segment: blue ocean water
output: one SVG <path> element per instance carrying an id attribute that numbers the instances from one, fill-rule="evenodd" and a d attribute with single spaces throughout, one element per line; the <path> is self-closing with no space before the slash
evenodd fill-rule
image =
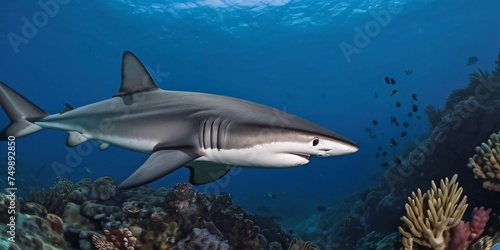
<path id="1" fill-rule="evenodd" d="M 149 69 L 160 87 L 164 89 L 212 93 L 240 98 L 268 105 L 305 118 L 354 140 L 360 147 L 360 151 L 351 155 L 325 159 L 314 159 L 306 166 L 287 169 L 243 169 L 214 184 L 199 186 L 202 191 L 232 193 L 235 201 L 251 211 L 264 205 L 274 214 L 286 220 L 309 217 L 319 205 L 329 206 L 383 178 L 381 163 L 399 154 L 405 145 L 427 131 L 428 126 L 423 109 L 430 104 L 440 108 L 451 91 L 466 84 L 469 73 L 478 68 L 491 69 L 499 50 L 500 2 L 491 0 L 477 1 L 374 1 L 249 0 L 150 1 L 128 0 L 96 1 L 58 0 L 22 1 L 3 1 L 0 5 L 0 28 L 1 40 L 0 81 L 5 83 L 51 114 L 59 112 L 67 102 L 74 108 L 109 98 L 118 91 L 120 80 L 121 54 L 127 49 L 135 53 Z M 76 181 L 87 176 L 94 179 L 107 175 L 122 181 L 147 159 L 147 155 L 113 147 L 101 152 L 91 142 L 80 158 L 72 158 L 72 149 L 65 147 L 67 134 L 60 131 L 45 130 L 17 140 L 18 172 L 25 188 L 50 186 L 58 175 Z M 155 187 L 164 186 L 169 187 L 188 180 L 188 170 L 182 169 L 151 184 Z M 395 129 L 389 126 L 391 116 L 409 122 L 409 129 Z M 70 167 L 63 173 L 53 170 L 54 162 Z M 375 158 L 378 145 L 387 150 L 387 156 Z M 406 116 L 412 104 L 417 104 L 419 109 L 413 117 Z M 477 56 L 480 60 L 472 66 L 466 66 L 469 56 Z M 385 76 L 396 80 L 395 86 L 384 83 Z M 1 113 L 0 126 L 8 124 L 8 118 Z M 398 146 L 389 147 L 390 138 L 397 138 Z M 378 136 L 371 139 L 365 128 L 369 128 Z M 412 93 L 418 94 L 418 102 L 412 102 Z M 407 131 L 408 136 L 399 138 L 402 131 Z M 274 193 L 276 198 L 270 198 L 268 192 Z M 404 72 L 409 68 L 413 71 L 408 75 Z M 391 97 L 393 89 L 400 91 Z M 395 106 L 395 101 L 403 105 L 399 108 Z M 373 127 L 372 120 L 380 123 Z"/>

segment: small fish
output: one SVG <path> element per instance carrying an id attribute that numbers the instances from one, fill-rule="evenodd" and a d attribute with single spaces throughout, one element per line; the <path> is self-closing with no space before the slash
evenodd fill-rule
<path id="1" fill-rule="evenodd" d="M 401 107 L 401 103 L 400 102 L 396 102 L 396 107 Z"/>
<path id="2" fill-rule="evenodd" d="M 394 161 L 395 164 L 398 165 L 402 164 L 402 161 L 398 158 L 397 157 Z"/>
<path id="3" fill-rule="evenodd" d="M 385 161 L 381 163 L 382 168 L 383 167 L 387 167 L 389 165 L 388 162 Z"/>
<path id="4" fill-rule="evenodd" d="M 417 95 L 414 93 L 411 95 L 413 100 L 415 101 L 419 101 L 417 99 Z"/>
<path id="5" fill-rule="evenodd" d="M 403 126 L 406 127 L 410 126 L 409 125 L 408 122 L 403 122 Z"/>
<path id="6" fill-rule="evenodd" d="M 415 117 L 418 119 L 421 119 L 421 116 L 419 115 Z"/>
<path id="7" fill-rule="evenodd" d="M 376 138 L 377 137 L 376 134 L 372 133 L 369 134 L 370 138 Z"/>
<path id="8" fill-rule="evenodd" d="M 387 156 L 387 152 L 385 150 L 382 154 L 383 156 Z"/>
<path id="9" fill-rule="evenodd" d="M 407 68 L 405 71 L 406 75 L 410 75 L 412 73 L 412 69 L 411 68 Z"/>
<path id="10" fill-rule="evenodd" d="M 275 199 L 276 198 L 276 194 L 272 192 L 267 192 L 267 196 L 272 199 Z"/>
<path id="11" fill-rule="evenodd" d="M 395 85 L 394 84 L 396 83 L 394 79 L 390 77 L 385 77 L 384 79 L 387 84 Z"/>
<path id="12" fill-rule="evenodd" d="M 393 137 L 392 139 L 391 137 L 391 141 L 389 145 L 391 147 L 397 146 L 398 144 Z"/>
<path id="13" fill-rule="evenodd" d="M 382 150 L 382 146 L 378 146 L 378 150 L 381 151 Z"/>
<path id="14" fill-rule="evenodd" d="M 89 166 L 85 166 L 85 168 L 86 172 L 91 173 L 93 173 L 93 169 Z"/>
<path id="15" fill-rule="evenodd" d="M 396 122 L 395 125 L 398 126 L 399 126 L 399 122 Z"/>
<path id="16" fill-rule="evenodd" d="M 378 121 L 377 120 L 374 120 L 372 121 L 373 125 L 376 125 L 374 126 L 378 125 Z"/>
<path id="17" fill-rule="evenodd" d="M 392 116 L 390 117 L 391 123 L 391 124 L 396 122 L 396 120 L 397 122 L 396 117 Z"/>
<path id="18" fill-rule="evenodd" d="M 390 95 L 390 96 L 394 96 L 396 94 L 400 92 L 396 90 L 393 90 L 391 94 Z"/>
<path id="19" fill-rule="evenodd" d="M 466 66 L 469 66 L 474 64 L 478 62 L 478 60 L 479 60 L 477 56 L 472 56 L 468 58 Z"/>
<path id="20" fill-rule="evenodd" d="M 390 84 L 390 78 L 389 77 L 385 77 L 384 79 L 387 84 Z"/>
<path id="21" fill-rule="evenodd" d="M 418 106 L 416 105 L 412 105 L 412 110 L 413 112 L 417 112 L 418 110 Z"/>
<path id="22" fill-rule="evenodd" d="M 408 113 L 408 116 L 411 117 L 412 117 L 412 113 Z"/>
<path id="23" fill-rule="evenodd" d="M 401 134 L 401 137 L 405 137 L 407 134 L 406 130 L 405 132 L 404 130 Z"/>
<path id="24" fill-rule="evenodd" d="M 377 158 L 381 157 L 380 156 L 380 153 L 378 153 L 374 156 Z"/>
<path id="25" fill-rule="evenodd" d="M 316 208 L 317 211 L 321 212 L 325 212 L 327 209 L 327 207 L 323 205 L 318 205 Z"/>

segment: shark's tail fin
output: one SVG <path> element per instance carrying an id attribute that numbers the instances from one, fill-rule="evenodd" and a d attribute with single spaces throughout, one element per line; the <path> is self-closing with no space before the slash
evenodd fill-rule
<path id="1" fill-rule="evenodd" d="M 38 131 L 43 128 L 33 123 L 49 115 L 49 114 L 44 111 L 22 96 L 1 82 L 0 83 L 0 104 L 12 122 L 0 132 L 0 140 L 6 140 L 10 136 L 21 137 Z"/>

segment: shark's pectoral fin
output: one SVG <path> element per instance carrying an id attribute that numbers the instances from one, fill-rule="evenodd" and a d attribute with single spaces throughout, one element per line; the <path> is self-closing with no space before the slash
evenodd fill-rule
<path id="1" fill-rule="evenodd" d="M 181 149 L 174 149 L 160 150 L 153 153 L 142 166 L 138 169 L 121 184 L 117 189 L 127 189 L 149 183 L 166 175 L 181 167 L 200 156 L 194 149 L 188 148 L 183 148 Z"/>
<path id="2" fill-rule="evenodd" d="M 85 137 L 79 132 L 75 131 L 68 131 L 69 135 L 67 140 L 66 143 L 67 146 L 72 147 L 76 146 L 85 142 L 89 139 Z"/>
<path id="3" fill-rule="evenodd" d="M 206 161 L 192 161 L 187 166 L 190 170 L 190 183 L 194 185 L 199 185 L 211 182 L 221 178 L 227 174 L 230 170 L 232 166 L 227 164 L 223 164 Z"/>

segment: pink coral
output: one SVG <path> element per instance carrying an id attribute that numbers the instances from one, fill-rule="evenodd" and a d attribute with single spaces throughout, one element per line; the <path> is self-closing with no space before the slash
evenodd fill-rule
<path id="1" fill-rule="evenodd" d="M 462 250 L 466 248 L 471 243 L 477 240 L 483 232 L 485 227 L 488 220 L 491 209 L 484 210 L 484 207 L 478 208 L 477 207 L 473 209 L 473 214 L 471 222 L 466 223 L 463 221 L 459 224 L 451 229 L 451 241 L 449 242 L 448 249 L 453 250 Z"/>
<path id="2" fill-rule="evenodd" d="M 464 223 L 466 222 L 462 221 L 459 224 L 451 229 L 451 240 L 449 243 L 448 248 L 451 250 L 459 250 L 457 249 L 463 250 L 469 243 L 469 239 L 471 232 L 470 228 L 469 223 Z"/>
<path id="3" fill-rule="evenodd" d="M 482 207 L 478 209 L 476 206 L 473 211 L 473 217 L 472 217 L 470 229 L 471 233 L 471 237 L 474 237 L 474 239 L 477 239 L 482 233 L 483 232 L 487 222 L 489 219 L 489 215 L 491 211 L 491 208 L 486 210 Z"/>

